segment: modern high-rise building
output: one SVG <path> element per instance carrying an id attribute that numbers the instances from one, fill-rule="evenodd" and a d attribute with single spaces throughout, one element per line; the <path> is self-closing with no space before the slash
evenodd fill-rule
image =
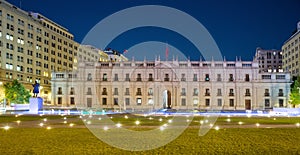
<path id="1" fill-rule="evenodd" d="M 297 24 L 297 28 L 295 32 L 290 36 L 288 40 L 285 41 L 282 47 L 283 55 L 283 69 L 286 71 L 290 72 L 292 76 L 299 76 L 300 74 L 300 20 Z"/>
<path id="2" fill-rule="evenodd" d="M 119 109 L 132 110 L 142 109 L 146 110 L 166 108 L 179 109 L 194 109 L 219 110 L 223 109 L 228 110 L 259 110 L 270 109 L 274 107 L 287 107 L 288 105 L 290 90 L 290 77 L 289 73 L 268 72 L 264 73 L 259 73 L 259 67 L 257 62 L 236 61 L 213 61 L 209 62 L 199 61 L 166 61 L 154 60 L 156 61 L 98 62 L 90 62 L 79 63 L 77 72 L 52 72 L 52 105 L 67 107 L 87 108 L 119 110 Z"/>
<path id="3" fill-rule="evenodd" d="M 40 96 L 44 98 L 45 103 L 50 103 L 51 84 L 50 83 L 52 71 L 72 71 L 75 66 L 76 68 L 76 59 L 78 44 L 73 40 L 74 36 L 67 29 L 38 13 L 27 12 L 3 0 L 0 0 L 0 82 L 3 84 L 17 78 L 27 89 L 32 90 L 32 84 L 37 80 L 41 86 Z"/>
<path id="4" fill-rule="evenodd" d="M 255 56 L 254 60 L 258 62 L 259 64 L 260 72 L 283 72 L 282 63 L 282 51 L 280 50 L 276 50 L 274 49 L 270 50 L 266 50 L 258 47 L 256 50 Z"/>

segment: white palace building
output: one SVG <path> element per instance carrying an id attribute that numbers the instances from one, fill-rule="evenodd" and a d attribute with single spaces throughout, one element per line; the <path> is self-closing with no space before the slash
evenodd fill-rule
<path id="1" fill-rule="evenodd" d="M 170 61 L 165 61 L 155 60 L 153 61 L 137 61 L 115 62 L 89 62 L 79 63 L 77 71 L 71 72 L 53 72 L 51 81 L 52 97 L 52 105 L 65 107 L 115 109 L 129 110 L 130 109 L 159 109 L 163 108 L 180 109 L 226 110 L 260 110 L 271 109 L 274 107 L 288 107 L 291 80 L 290 79 L 290 74 L 281 72 L 273 73 L 259 73 L 259 69 L 258 62 L 235 60 L 237 61 L 180 61 L 176 60 Z"/>

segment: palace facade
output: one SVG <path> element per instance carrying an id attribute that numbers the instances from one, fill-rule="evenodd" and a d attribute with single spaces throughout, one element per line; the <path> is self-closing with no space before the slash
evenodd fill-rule
<path id="1" fill-rule="evenodd" d="M 204 61 L 164 61 L 157 60 L 153 61 L 139 61 L 117 62 L 91 62 L 79 63 L 77 72 L 53 72 L 51 81 L 52 95 L 52 104 L 58 106 L 84 108 L 125 109 L 158 109 L 162 108 L 183 109 L 213 109 L 218 110 L 222 109 L 231 110 L 259 110 L 270 109 L 274 107 L 287 107 L 289 99 L 291 79 L 288 73 L 259 73 L 258 62 L 234 61 L 212 61 L 208 62 Z"/>

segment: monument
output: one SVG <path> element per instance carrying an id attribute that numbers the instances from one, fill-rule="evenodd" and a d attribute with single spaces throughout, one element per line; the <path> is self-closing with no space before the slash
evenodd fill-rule
<path id="1" fill-rule="evenodd" d="M 35 81 L 36 82 L 32 85 L 33 87 L 33 98 L 32 96 L 29 100 L 29 112 L 32 113 L 39 113 L 37 112 L 43 108 L 43 98 L 39 97 L 38 98 L 40 84 Z"/>

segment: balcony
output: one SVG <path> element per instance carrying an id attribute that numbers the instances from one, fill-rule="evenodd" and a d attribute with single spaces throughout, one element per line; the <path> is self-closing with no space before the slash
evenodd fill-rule
<path id="1" fill-rule="evenodd" d="M 186 78 L 181 78 L 181 81 L 186 81 Z"/>
<path id="2" fill-rule="evenodd" d="M 153 96 L 153 93 L 148 92 L 148 96 Z"/>
<path id="3" fill-rule="evenodd" d="M 102 92 L 102 95 L 107 95 L 107 92 Z"/>
<path id="4" fill-rule="evenodd" d="M 70 95 L 74 95 L 75 94 L 72 90 L 70 93 Z"/>
<path id="5" fill-rule="evenodd" d="M 57 93 L 58 95 L 62 95 L 62 91 L 58 91 Z"/>
<path id="6" fill-rule="evenodd" d="M 142 81 L 142 78 L 137 78 L 136 81 Z"/>
<path id="7" fill-rule="evenodd" d="M 235 80 L 233 78 L 229 78 L 230 83 L 231 82 Z"/>
<path id="8" fill-rule="evenodd" d="M 210 93 L 206 92 L 208 93 L 205 93 L 205 96 L 210 96 Z"/>
<path id="9" fill-rule="evenodd" d="M 198 93 L 195 93 L 194 91 L 193 96 L 198 96 Z"/>
<path id="10" fill-rule="evenodd" d="M 270 96 L 270 93 L 264 93 L 264 96 Z"/>
<path id="11" fill-rule="evenodd" d="M 164 81 L 170 81 L 170 79 L 168 78 L 164 78 Z"/>
<path id="12" fill-rule="evenodd" d="M 245 78 L 245 81 L 248 82 L 251 80 L 249 78 Z"/>
<path id="13" fill-rule="evenodd" d="M 141 97 L 142 93 L 143 92 L 137 92 L 136 95 L 140 95 Z"/>
<path id="14" fill-rule="evenodd" d="M 153 81 L 153 78 L 148 78 L 148 81 Z"/>
<path id="15" fill-rule="evenodd" d="M 92 95 L 92 93 L 93 92 L 89 91 L 85 94 L 90 95 Z"/>
<path id="16" fill-rule="evenodd" d="M 186 96 L 186 92 L 181 92 L 181 96 Z"/>
<path id="17" fill-rule="evenodd" d="M 193 81 L 198 81 L 198 79 L 197 78 L 193 78 Z"/>
<path id="18" fill-rule="evenodd" d="M 251 94 L 249 93 L 245 93 L 245 96 L 251 96 Z"/>
<path id="19" fill-rule="evenodd" d="M 107 78 L 102 78 L 102 81 L 107 81 Z"/>
<path id="20" fill-rule="evenodd" d="M 229 96 L 234 96 L 234 93 L 229 93 Z"/>
<path id="21" fill-rule="evenodd" d="M 281 92 L 279 93 L 278 94 L 279 97 L 283 97 L 285 95 Z"/>

